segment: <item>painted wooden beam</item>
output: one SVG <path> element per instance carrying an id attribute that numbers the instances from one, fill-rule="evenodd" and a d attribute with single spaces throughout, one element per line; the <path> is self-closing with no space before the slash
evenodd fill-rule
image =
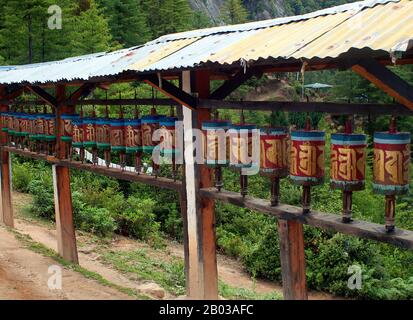
<path id="1" fill-rule="evenodd" d="M 412 86 L 389 69 L 384 66 L 375 60 L 371 59 L 369 60 L 362 60 L 358 62 L 352 66 L 352 70 L 369 81 L 374 84 L 383 91 L 400 103 L 407 107 L 411 110 L 413 110 L 413 86 Z"/>
<path id="2" fill-rule="evenodd" d="M 1 165 L 0 171 L 1 205 L 1 221 L 7 226 L 13 228 L 14 226 L 13 208 L 12 203 L 11 168 L 11 160 L 10 153 L 2 149 L 0 152 L 0 167 Z M 2 146 L 7 146 L 8 134 L 4 132 L 0 132 L 0 142 Z M 0 112 L 7 112 L 10 108 L 6 105 L 0 105 Z M 4 97 L 6 90 L 2 86 L 0 89 L 0 97 Z"/>
<path id="3" fill-rule="evenodd" d="M 350 224 L 343 223 L 340 215 L 324 213 L 314 211 L 308 214 L 302 215 L 302 208 L 283 204 L 276 207 L 271 207 L 270 202 L 266 200 L 249 197 L 245 198 L 241 197 L 238 193 L 226 191 L 217 192 L 215 188 L 209 188 L 200 190 L 200 195 L 237 206 L 247 208 L 251 210 L 269 215 L 282 220 L 290 221 L 295 221 L 328 231 L 336 232 L 374 241 L 390 244 L 394 246 L 406 249 L 413 250 L 413 231 L 400 229 L 396 228 L 395 232 L 391 234 L 387 233 L 383 225 L 362 221 L 355 220 Z"/>
<path id="4" fill-rule="evenodd" d="M 75 263 L 79 263 L 77 248 L 75 231 L 73 219 L 73 210 L 70 180 L 70 171 L 68 167 L 62 166 L 56 164 L 52 166 L 53 172 L 54 197 L 55 201 L 55 213 L 57 233 L 58 249 L 59 254 L 66 260 Z M 66 143 L 61 140 L 61 138 L 64 133 L 64 124 L 61 118 L 62 113 L 74 113 L 74 107 L 66 106 L 62 106 L 56 109 L 57 141 L 57 145 L 56 147 L 58 159 L 67 159 L 66 149 Z M 63 86 L 56 86 L 56 92 L 57 102 L 60 103 L 66 99 L 66 88 Z"/>

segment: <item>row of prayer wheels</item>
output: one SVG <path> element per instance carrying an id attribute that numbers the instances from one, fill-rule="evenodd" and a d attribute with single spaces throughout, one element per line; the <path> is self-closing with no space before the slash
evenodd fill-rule
<path id="1" fill-rule="evenodd" d="M 204 121 L 202 128 L 205 132 L 206 140 L 205 157 L 207 165 L 215 168 L 216 187 L 220 190 L 223 186 L 221 167 L 234 167 L 234 168 L 259 166 L 261 174 L 270 177 L 272 181 L 271 194 L 271 204 L 276 207 L 279 203 L 279 185 L 280 179 L 289 177 L 293 183 L 303 187 L 302 204 L 304 213 L 310 213 L 311 187 L 323 184 L 325 177 L 325 154 L 326 136 L 325 132 L 309 129 L 289 132 L 288 128 L 268 128 L 259 130 L 260 150 L 260 158 L 259 163 L 246 163 L 242 157 L 247 155 L 252 161 L 253 157 L 252 138 L 252 130 L 258 130 L 256 126 L 247 124 L 233 125 L 227 121 Z M 410 147 L 411 139 L 410 133 L 400 133 L 393 130 L 374 134 L 374 168 L 373 191 L 386 196 L 386 230 L 391 233 L 395 228 L 395 196 L 408 193 L 409 186 Z M 331 188 L 341 190 L 343 194 L 343 222 L 348 223 L 352 222 L 352 192 L 365 190 L 367 146 L 367 138 L 364 134 L 344 133 L 331 134 L 331 159 L 330 182 Z M 241 176 L 241 193 L 244 197 L 248 193 L 246 176 Z M 227 152 L 219 152 L 221 144 L 225 143 L 227 147 Z M 243 130 L 250 132 L 242 135 Z"/>

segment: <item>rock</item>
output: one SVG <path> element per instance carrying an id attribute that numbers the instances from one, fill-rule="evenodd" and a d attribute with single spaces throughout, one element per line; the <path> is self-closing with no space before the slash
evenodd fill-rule
<path id="1" fill-rule="evenodd" d="M 149 295 L 157 299 L 163 299 L 165 296 L 165 290 L 155 283 L 146 283 L 144 284 L 139 286 L 139 291 L 143 294 Z"/>

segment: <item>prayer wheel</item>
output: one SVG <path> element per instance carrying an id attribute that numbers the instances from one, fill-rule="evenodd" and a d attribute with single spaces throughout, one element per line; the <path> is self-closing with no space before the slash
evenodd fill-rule
<path id="1" fill-rule="evenodd" d="M 8 133 L 8 122 L 9 112 L 2 112 L 1 115 L 1 128 L 2 132 Z"/>
<path id="2" fill-rule="evenodd" d="M 162 140 L 161 141 L 163 145 L 161 149 L 161 156 L 174 155 L 181 151 L 177 150 L 176 146 L 175 135 L 176 137 L 175 131 L 176 127 L 175 126 L 176 121 L 178 121 L 178 119 L 174 117 L 166 117 L 159 121 L 159 127 L 161 131 Z"/>
<path id="3" fill-rule="evenodd" d="M 96 142 L 97 150 L 100 150 L 104 152 L 105 161 L 108 168 L 111 162 L 110 158 L 111 142 L 110 120 L 107 116 L 106 118 L 97 118 L 96 121 Z"/>
<path id="4" fill-rule="evenodd" d="M 28 136 L 29 144 L 29 148 L 31 151 L 35 151 L 36 150 L 36 146 L 35 146 L 37 138 L 37 115 L 35 114 L 29 114 L 28 117 L 28 130 L 29 134 Z"/>
<path id="5" fill-rule="evenodd" d="M 261 129 L 260 140 L 260 171 L 262 175 L 271 177 L 271 205 L 276 207 L 279 203 L 280 193 L 280 179 L 288 176 L 288 155 L 289 157 L 288 148 L 288 128 L 268 128 L 264 129 Z"/>
<path id="6" fill-rule="evenodd" d="M 47 114 L 43 113 L 40 113 L 36 115 L 36 140 L 38 143 L 39 148 L 38 150 L 39 152 L 43 152 L 44 148 L 44 144 L 46 140 L 45 138 L 46 136 L 46 127 L 47 125 L 46 120 Z"/>
<path id="7" fill-rule="evenodd" d="M 141 120 L 139 119 L 127 119 L 129 120 L 125 120 L 126 128 L 126 141 L 125 139 L 126 147 L 126 153 L 132 154 L 136 154 L 138 152 L 142 152 L 143 150 L 142 144 L 141 127 Z"/>
<path id="8" fill-rule="evenodd" d="M 22 113 L 19 118 L 19 126 L 20 144 L 23 149 L 27 143 L 28 138 L 30 133 L 29 130 L 29 125 L 30 115 L 26 113 Z"/>
<path id="9" fill-rule="evenodd" d="M 83 121 L 81 117 L 80 116 L 78 117 L 73 119 L 72 122 L 72 146 L 75 148 L 83 148 Z"/>
<path id="10" fill-rule="evenodd" d="M 121 118 L 117 119 L 110 119 L 110 134 L 111 150 L 117 152 L 122 152 L 122 153 L 126 152 L 125 135 L 125 120 Z"/>
<path id="11" fill-rule="evenodd" d="M 204 150 L 205 163 L 209 166 L 214 168 L 217 166 L 228 166 L 230 161 L 229 156 L 230 144 L 229 146 L 230 140 L 226 132 L 230 129 L 231 125 L 230 121 L 220 120 L 215 120 L 211 121 L 206 121 L 202 123 L 202 130 L 203 130 L 205 139 Z"/>
<path id="12" fill-rule="evenodd" d="M 352 192 L 357 191 L 362 191 L 365 187 L 366 163 L 366 151 L 367 143 L 366 136 L 362 134 L 356 134 L 345 133 L 341 134 L 332 134 L 331 139 L 331 158 L 330 185 L 332 189 L 343 190 L 343 222 L 348 223 L 352 221 Z"/>
<path id="13" fill-rule="evenodd" d="M 227 133 L 231 126 L 231 122 L 223 120 L 213 120 L 211 121 L 206 121 L 202 123 L 202 128 L 204 135 L 204 157 L 206 165 L 215 169 L 215 187 L 220 191 L 222 190 L 223 184 L 222 167 L 228 167 L 230 160 L 229 151 L 230 153 L 230 140 Z"/>
<path id="14" fill-rule="evenodd" d="M 86 118 L 82 118 L 83 134 L 83 146 L 86 148 L 95 148 L 97 147 L 96 136 L 96 118 L 90 117 L 84 117 Z"/>
<path id="15" fill-rule="evenodd" d="M 16 112 L 14 115 L 14 122 L 13 126 L 14 130 L 14 141 L 17 147 L 21 145 L 21 140 L 22 134 L 21 127 L 23 123 L 24 114 L 20 112 Z"/>
<path id="16" fill-rule="evenodd" d="M 381 194 L 386 196 L 386 230 L 391 233 L 395 228 L 395 199 L 397 195 L 403 195 L 407 193 L 409 189 L 409 183 L 410 149 L 411 137 L 410 133 L 399 133 L 395 132 L 385 132 L 375 133 L 374 138 L 374 161 L 373 184 L 373 189 L 375 193 Z"/>
<path id="17" fill-rule="evenodd" d="M 155 115 L 149 115 L 151 116 L 146 116 L 142 117 L 141 123 L 142 125 L 142 138 L 143 152 L 147 153 L 152 154 L 156 146 L 156 142 L 153 139 L 153 135 L 155 131 L 159 128 L 160 120 L 164 120 L 165 116 Z"/>
<path id="18" fill-rule="evenodd" d="M 8 122 L 8 135 L 10 143 L 13 143 L 15 138 L 16 128 L 15 129 L 16 124 L 15 119 L 17 115 L 17 113 L 15 112 L 11 112 L 9 113 Z"/>
<path id="19" fill-rule="evenodd" d="M 61 118 L 63 125 L 63 134 L 61 138 L 63 142 L 71 143 L 72 142 L 73 132 L 73 121 L 79 119 L 80 116 L 77 114 L 63 114 L 62 113 Z"/>
<path id="20" fill-rule="evenodd" d="M 294 184 L 303 186 L 303 198 L 302 196 L 303 213 L 310 213 L 311 191 L 311 187 L 322 184 L 324 180 L 325 170 L 325 131 L 305 130 L 303 131 L 293 131 L 291 134 L 291 148 L 290 152 L 291 156 L 290 161 L 290 178 Z"/>
<path id="21" fill-rule="evenodd" d="M 359 191 L 365 189 L 366 159 L 366 149 L 367 143 L 366 136 L 362 134 L 332 134 L 331 139 L 331 178 L 330 182 L 333 189 L 337 189 L 345 191 Z"/>
<path id="22" fill-rule="evenodd" d="M 260 163 L 254 161 L 253 150 L 253 131 L 257 130 L 257 126 L 253 124 L 239 124 L 235 125 L 232 125 L 230 131 L 229 135 L 230 139 L 230 166 L 241 170 L 241 175 L 240 179 L 241 185 L 241 194 L 244 198 L 248 193 L 248 176 L 242 173 L 242 169 L 258 169 Z"/>

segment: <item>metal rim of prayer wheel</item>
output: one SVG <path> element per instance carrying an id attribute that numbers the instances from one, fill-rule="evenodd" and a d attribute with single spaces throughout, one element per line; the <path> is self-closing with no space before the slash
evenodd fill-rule
<path id="1" fill-rule="evenodd" d="M 73 121 L 80 118 L 80 115 L 78 114 L 62 114 L 61 117 L 61 119 L 63 123 L 63 130 L 64 130 L 61 140 L 65 142 L 72 142 L 73 130 Z"/>
<path id="2" fill-rule="evenodd" d="M 331 158 L 330 181 L 330 185 L 332 189 L 347 191 L 360 191 L 365 189 L 366 165 L 366 158 L 367 136 L 363 134 L 355 134 L 337 133 L 331 135 Z"/>
<path id="3" fill-rule="evenodd" d="M 266 176 L 281 178 L 287 177 L 289 173 L 288 159 L 289 153 L 288 140 L 289 136 L 287 127 L 277 127 L 275 128 L 262 128 L 260 134 L 260 171 L 261 175 Z"/>
<path id="4" fill-rule="evenodd" d="M 142 129 L 142 124 L 141 119 L 127 119 L 126 121 L 125 119 L 126 131 L 126 135 L 125 139 L 126 147 L 126 153 L 131 154 L 144 151 L 143 150 L 141 133 Z"/>
<path id="5" fill-rule="evenodd" d="M 407 132 L 394 133 L 386 132 L 379 132 L 374 134 L 374 148 L 373 191 L 378 194 L 386 195 L 390 196 L 395 195 L 405 195 L 409 190 L 409 180 L 410 152 L 411 134 Z"/>
<path id="6" fill-rule="evenodd" d="M 302 130 L 304 131 L 291 131 L 291 147 L 290 152 L 291 156 L 290 161 L 290 173 L 289 177 L 294 184 L 304 186 L 316 186 L 324 183 L 325 169 L 325 132 L 316 130 L 308 131 Z"/>
<path id="7" fill-rule="evenodd" d="M 111 126 L 111 120 L 108 118 L 97 118 L 96 121 L 96 143 L 97 149 L 102 150 L 110 150 L 111 148 L 110 130 Z"/>
<path id="8" fill-rule="evenodd" d="M 110 119 L 110 131 L 111 137 L 110 142 L 111 140 L 111 149 L 112 151 L 125 152 L 126 148 L 124 140 L 125 132 L 124 133 L 125 124 L 125 120 L 123 119 Z"/>
<path id="9" fill-rule="evenodd" d="M 253 158 L 252 149 L 253 139 L 253 135 L 252 131 L 259 128 L 254 124 L 236 124 L 231 126 L 229 134 L 230 140 L 230 166 L 239 169 L 251 169 L 259 167 L 259 159 L 257 163 L 252 162 L 248 164 L 242 162 L 242 156 L 245 152 L 242 149 L 244 145 L 243 145 L 241 141 L 242 139 L 243 131 L 248 131 L 248 146 L 247 155 L 250 159 Z M 236 155 L 234 152 L 234 148 L 236 148 Z"/>
<path id="10" fill-rule="evenodd" d="M 159 122 L 159 127 L 162 132 L 161 136 L 165 139 L 165 135 L 170 141 L 165 144 L 164 140 L 163 139 L 164 144 L 162 148 L 161 149 L 161 156 L 174 155 L 181 153 L 179 152 L 181 151 L 176 148 L 175 138 L 176 134 L 176 123 L 179 119 L 175 117 L 166 117 Z"/>
<path id="11" fill-rule="evenodd" d="M 231 128 L 231 122 L 224 120 L 213 120 L 209 121 L 203 121 L 201 128 L 203 130 L 205 138 L 204 149 L 205 164 L 210 167 L 223 166 L 228 166 L 230 161 L 229 158 L 230 144 L 230 140 L 226 133 Z M 225 134 L 225 147 L 226 149 L 224 154 L 226 158 L 222 159 L 219 158 L 219 141 L 218 130 L 223 130 Z"/>

